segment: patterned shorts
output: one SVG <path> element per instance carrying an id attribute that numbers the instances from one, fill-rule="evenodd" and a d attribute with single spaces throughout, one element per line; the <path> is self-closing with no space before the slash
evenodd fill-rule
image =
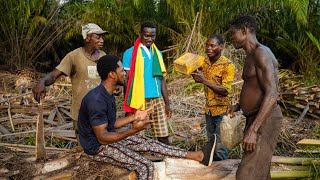
<path id="1" fill-rule="evenodd" d="M 145 99 L 146 107 L 146 109 L 151 108 L 153 108 L 153 112 L 150 116 L 151 121 L 152 120 L 155 120 L 155 122 L 151 123 L 152 133 L 154 137 L 165 137 L 169 136 L 167 120 L 166 121 L 165 106 L 163 99 L 161 98 L 147 98 L 149 99 Z"/>

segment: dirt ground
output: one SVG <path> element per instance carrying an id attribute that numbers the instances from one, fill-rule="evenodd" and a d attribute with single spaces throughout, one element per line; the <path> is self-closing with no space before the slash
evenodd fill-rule
<path id="1" fill-rule="evenodd" d="M 49 173 L 43 174 L 39 171 L 44 168 L 44 162 L 36 162 L 34 156 L 34 152 L 25 153 L 0 146 L 0 179 L 72 179 L 128 179 L 129 171 L 124 169 L 103 163 L 93 161 L 90 159 L 78 149 L 73 149 L 63 153 L 57 154 L 48 154 L 46 162 L 72 156 L 73 157 L 69 162 L 68 166 L 63 169 Z M 196 92 L 200 87 L 192 83 L 195 81 L 188 79 L 178 78 L 178 80 L 172 81 L 168 84 L 168 90 L 170 94 L 171 107 L 173 111 L 173 116 L 171 120 L 171 125 L 170 129 L 171 133 L 172 144 L 188 150 L 199 150 L 199 148 L 205 141 L 205 122 L 203 118 L 203 107 L 204 97 L 203 93 Z M 305 149 L 296 145 L 297 142 L 305 138 L 316 139 L 320 139 L 320 121 L 306 117 L 301 122 L 297 123 L 296 118 L 284 117 L 282 131 L 279 138 L 279 142 L 274 155 L 292 157 L 302 156 L 307 157 L 311 155 L 307 154 L 300 154 L 295 152 L 296 149 Z M 240 159 L 241 155 L 240 146 L 238 146 L 230 152 L 230 159 Z M 3 79 L 8 80 L 10 76 L 5 74 Z M 121 102 L 116 105 L 120 108 L 122 107 Z M 2 81 L 3 83 L 8 85 L 8 81 Z M 0 139 L 0 142 L 5 142 L 5 139 Z M 119 102 L 124 101 L 120 99 Z"/>
<path id="2" fill-rule="evenodd" d="M 80 154 L 78 158 L 74 158 L 67 167 L 62 170 L 42 175 L 39 171 L 43 166 L 43 162 L 36 162 L 33 154 L 14 151 L 0 146 L 0 179 L 49 179 L 47 178 L 56 179 L 66 178 L 77 179 L 127 179 L 128 177 L 129 171 L 104 163 L 93 161 L 79 149 L 68 150 L 67 152 L 58 154 L 48 155 L 47 160 L 48 161 L 65 157 L 71 154 Z M 319 129 L 320 128 L 319 120 L 305 119 L 297 125 L 292 118 L 284 117 L 282 132 L 279 138 L 279 142 L 275 154 L 276 155 L 292 157 L 299 156 L 305 156 L 294 152 L 294 150 L 301 148 L 295 145 L 300 139 L 309 138 L 320 139 Z M 233 150 L 233 156 L 237 158 L 237 151 Z"/>

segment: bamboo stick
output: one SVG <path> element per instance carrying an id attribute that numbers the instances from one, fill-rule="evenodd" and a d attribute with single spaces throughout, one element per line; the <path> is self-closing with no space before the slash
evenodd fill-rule
<path id="1" fill-rule="evenodd" d="M 272 162 L 275 163 L 292 164 L 301 164 L 306 165 L 310 164 L 312 160 L 320 160 L 319 158 L 312 158 L 296 157 L 283 157 L 275 156 L 272 158 Z"/>
<path id="2" fill-rule="evenodd" d="M 272 171 L 271 174 L 271 178 L 274 179 L 280 179 L 299 178 L 303 178 L 312 177 L 313 175 L 313 173 L 309 171 Z"/>
<path id="3" fill-rule="evenodd" d="M 192 31 L 190 35 L 188 43 L 185 51 L 186 54 L 189 50 L 191 42 L 195 29 L 196 25 L 197 25 L 197 21 L 199 14 L 199 12 L 197 12 L 193 27 Z"/>
<path id="4" fill-rule="evenodd" d="M 320 146 L 320 140 L 312 139 L 302 139 L 301 141 L 297 142 L 297 145 L 310 145 L 315 146 L 313 145 L 317 146 Z"/>
<path id="5" fill-rule="evenodd" d="M 12 118 L 10 108 L 10 103 L 9 101 L 8 110 L 7 108 L 8 115 L 10 122 L 13 133 L 15 131 Z"/>

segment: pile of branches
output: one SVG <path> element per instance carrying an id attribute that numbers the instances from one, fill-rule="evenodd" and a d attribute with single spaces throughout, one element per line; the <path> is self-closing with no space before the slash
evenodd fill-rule
<path id="1" fill-rule="evenodd" d="M 43 99 L 41 112 L 38 109 L 39 104 L 34 99 L 31 91 L 32 87 L 27 87 L 25 92 L 21 94 L 15 87 L 15 83 L 18 77 L 14 74 L 6 73 L 1 73 L 0 75 L 2 83 L 7 84 L 7 88 L 2 88 L 0 94 L 0 138 L 2 142 L 13 144 L 31 145 L 35 145 L 36 125 L 39 113 L 43 114 L 45 127 L 44 131 L 46 140 L 46 146 L 62 148 L 70 148 L 74 147 L 76 141 L 70 109 L 71 103 L 71 86 L 69 78 L 61 78 L 52 86 L 48 87 L 45 99 Z M 27 102 L 29 103 L 24 105 L 23 102 Z M 26 98 L 26 101 L 22 100 Z"/>
<path id="2" fill-rule="evenodd" d="M 318 85 L 314 85 L 308 86 L 301 82 L 302 76 L 296 75 L 290 71 L 286 70 L 282 70 L 279 74 L 280 74 L 280 94 L 279 99 L 282 105 L 290 117 L 291 116 L 296 118 L 299 123 L 306 115 L 314 119 L 320 119 L 320 88 Z"/>

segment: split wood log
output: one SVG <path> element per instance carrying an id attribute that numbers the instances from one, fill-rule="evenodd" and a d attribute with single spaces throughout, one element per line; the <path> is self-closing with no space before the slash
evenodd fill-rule
<path id="1" fill-rule="evenodd" d="M 39 102 L 38 107 L 38 117 L 37 121 L 36 138 L 36 150 L 35 155 L 37 160 L 46 160 L 45 142 L 44 135 L 44 125 L 43 116 L 42 112 L 43 112 L 42 102 Z"/>

